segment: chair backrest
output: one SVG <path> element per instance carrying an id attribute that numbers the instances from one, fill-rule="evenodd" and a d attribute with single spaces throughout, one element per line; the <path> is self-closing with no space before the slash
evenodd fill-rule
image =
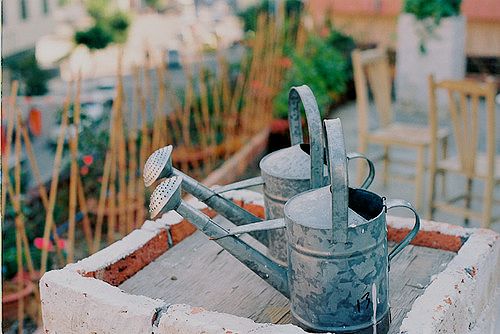
<path id="1" fill-rule="evenodd" d="M 362 133 L 366 133 L 370 130 L 369 121 L 369 97 L 368 93 L 370 89 L 374 99 L 380 126 L 388 126 L 392 121 L 391 78 L 389 64 L 386 50 L 383 48 L 377 48 L 364 51 L 356 49 L 352 52 L 352 58 L 356 95 L 359 129 Z"/>
<path id="2" fill-rule="evenodd" d="M 485 118 L 487 166 L 487 173 L 492 178 L 494 174 L 494 165 L 496 150 L 495 117 L 495 105 L 496 85 L 492 80 L 485 83 L 473 80 L 445 80 L 436 82 L 431 74 L 429 80 L 430 125 L 433 136 L 433 147 L 436 147 L 437 142 L 438 120 L 438 109 L 437 93 L 439 89 L 448 95 L 448 102 L 447 109 L 452 123 L 453 135 L 459 160 L 461 165 L 461 169 L 464 174 L 471 177 L 475 174 L 476 168 L 475 164 L 479 146 L 479 139 L 482 134 L 480 122 L 480 118 Z M 480 110 L 480 101 L 483 98 L 485 102 L 485 110 Z M 482 116 L 480 112 L 487 112 Z"/>

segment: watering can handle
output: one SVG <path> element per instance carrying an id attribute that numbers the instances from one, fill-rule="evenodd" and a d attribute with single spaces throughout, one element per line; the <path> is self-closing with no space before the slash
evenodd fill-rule
<path id="1" fill-rule="evenodd" d="M 300 101 L 304 107 L 308 128 L 310 139 L 311 172 L 310 187 L 313 189 L 323 186 L 323 137 L 320 113 L 316 100 L 312 91 L 306 84 L 298 87 L 292 87 L 289 92 L 288 106 L 289 112 L 288 116 L 289 120 L 289 127 L 291 139 L 291 144 L 295 145 L 303 143 L 303 137 L 299 103 Z"/>
<path id="2" fill-rule="evenodd" d="M 375 168 L 373 163 L 369 158 L 364 155 L 360 153 L 355 152 L 351 152 L 347 154 L 347 157 L 348 161 L 354 159 L 363 159 L 367 162 L 369 169 L 369 170 L 368 174 L 363 182 L 359 188 L 364 189 L 368 189 L 369 187 L 372 183 L 374 179 L 375 175 Z"/>
<path id="3" fill-rule="evenodd" d="M 389 254 L 389 262 L 408 245 L 409 245 L 411 241 L 415 238 L 419 230 L 420 226 L 420 219 L 418 214 L 415 210 L 410 203 L 404 200 L 396 199 L 388 200 L 385 205 L 387 210 L 398 207 L 402 207 L 406 208 L 410 210 L 414 213 L 415 217 L 415 223 L 413 228 L 405 237 Z"/>
<path id="4" fill-rule="evenodd" d="M 329 169 L 331 183 L 330 190 L 332 194 L 332 239 L 334 243 L 343 243 L 347 242 L 348 223 L 348 184 L 347 161 L 343 132 L 340 119 L 336 119 L 324 120 L 324 124 L 327 144 L 326 146 L 328 167 Z"/>

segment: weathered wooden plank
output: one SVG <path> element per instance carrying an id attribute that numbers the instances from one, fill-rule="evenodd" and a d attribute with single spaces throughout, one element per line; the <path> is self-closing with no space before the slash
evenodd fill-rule
<path id="1" fill-rule="evenodd" d="M 253 319 L 258 322 L 291 323 L 288 300 L 235 259 L 215 243 L 210 241 L 202 233 L 198 232 L 167 252 L 120 286 L 125 292 L 157 298 L 173 303 L 185 303 L 194 306 L 200 306 L 210 310 L 228 313 Z M 430 282 L 432 276 L 442 271 L 447 263 L 454 257 L 456 253 L 421 247 L 408 246 L 392 261 L 390 275 L 390 300 L 392 319 L 390 333 L 396 333 L 415 299 L 423 293 Z M 263 247 L 253 239 L 244 237 L 258 247 Z"/>
<path id="2" fill-rule="evenodd" d="M 167 252 L 120 286 L 121 289 L 130 293 L 143 295 L 155 298 L 159 298 L 172 303 L 183 303 L 254 319 L 260 322 L 276 322 L 288 312 L 288 300 L 269 285 L 262 280 L 214 242 L 210 241 L 201 232 L 197 232 Z"/>

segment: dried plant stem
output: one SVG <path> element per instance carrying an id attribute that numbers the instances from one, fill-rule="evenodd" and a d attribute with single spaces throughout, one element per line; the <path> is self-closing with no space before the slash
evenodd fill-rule
<path id="1" fill-rule="evenodd" d="M 95 251 L 93 248 L 93 240 L 91 223 L 90 223 L 87 204 L 85 196 L 85 192 L 82 181 L 80 176 L 78 174 L 77 183 L 77 188 L 78 204 L 83 215 L 82 223 L 84 235 L 89 253 L 91 254 Z"/>
<path id="2" fill-rule="evenodd" d="M 2 174 L 1 183 L 2 189 L 5 189 L 6 181 L 9 175 L 9 163 L 11 146 L 14 127 L 16 110 L 15 110 L 18 88 L 18 81 L 13 81 L 9 98 L 8 107 L 10 112 L 7 112 L 8 117 L 7 121 L 6 142 L 3 162 L 2 165 Z M 6 192 L 2 190 L 1 194 L 1 198 L 2 218 L 5 214 L 6 200 Z"/>
<path id="3" fill-rule="evenodd" d="M 138 68 L 134 67 L 133 71 L 134 79 L 134 88 L 133 103 L 131 119 L 131 126 L 129 127 L 128 146 L 129 155 L 128 174 L 129 177 L 128 182 L 128 189 L 127 187 L 129 201 L 133 201 L 127 207 L 127 224 L 128 232 L 131 232 L 135 227 L 137 222 L 135 220 L 135 210 L 134 206 L 137 199 L 136 193 L 137 175 L 137 142 L 138 120 L 138 112 L 140 107 L 138 77 Z"/>
<path id="4" fill-rule="evenodd" d="M 49 242 L 50 232 L 54 223 L 54 218 L 53 216 L 56 199 L 58 182 L 59 178 L 65 135 L 68 123 L 68 112 L 70 104 L 70 91 L 69 89 L 63 109 L 61 125 L 61 130 L 57 142 L 54 165 L 52 172 L 51 187 L 49 197 L 49 205 L 46 214 L 45 225 L 43 239 L 43 244 L 48 246 Z M 42 275 L 46 272 L 48 252 L 48 247 L 44 247 L 42 250 L 41 259 L 41 267 L 40 271 Z"/>
<path id="5" fill-rule="evenodd" d="M 69 216 L 68 220 L 69 224 L 68 228 L 67 259 L 68 263 L 74 262 L 75 231 L 76 225 L 77 190 L 78 166 L 78 140 L 80 125 L 80 103 L 81 81 L 81 76 L 79 73 L 77 81 L 76 94 L 74 104 L 73 119 L 73 123 L 69 129 L 69 134 L 70 136 L 69 143 L 71 154 L 69 193 Z M 91 244 L 89 243 L 87 248 L 91 249 Z"/>
<path id="6" fill-rule="evenodd" d="M 139 86 L 139 98 L 141 105 L 141 139 L 139 167 L 140 169 L 140 175 L 142 175 L 144 165 L 148 156 L 150 149 L 149 134 L 148 130 L 147 117 L 147 106 L 145 98 L 140 83 Z M 144 209 L 145 191 L 143 182 L 139 178 L 138 183 L 138 203 L 137 216 L 139 221 L 145 216 Z"/>
<path id="7" fill-rule="evenodd" d="M 34 155 L 30 137 L 26 128 L 21 122 L 20 110 L 17 114 L 18 114 L 18 122 L 23 138 L 25 144 L 25 148 L 36 182 L 38 186 L 39 195 L 42 201 L 45 211 L 47 211 L 49 206 L 49 201 L 46 189 L 42 181 L 40 172 L 37 161 Z M 58 233 L 54 224 L 52 227 L 52 234 L 54 238 L 56 245 L 56 252 L 58 259 L 59 263 L 63 263 L 64 259 L 61 250 L 58 246 L 60 243 Z"/>
<path id="8" fill-rule="evenodd" d="M 127 188 L 126 175 L 127 171 L 126 158 L 126 137 L 124 133 L 124 124 L 123 108 L 124 94 L 123 87 L 122 64 L 122 57 L 120 57 L 119 62 L 118 85 L 118 95 L 116 101 L 117 106 L 116 111 L 116 120 L 115 145 L 117 146 L 118 174 L 119 190 L 118 195 L 119 201 L 118 205 L 119 219 L 119 230 L 121 235 L 125 236 L 128 230 L 127 221 L 127 205 L 128 201 L 127 196 Z"/>
<path id="9" fill-rule="evenodd" d="M 111 159 L 111 155 L 109 151 L 108 151 L 105 158 L 102 181 L 101 182 L 100 194 L 98 204 L 96 224 L 95 230 L 93 252 L 94 252 L 100 249 L 101 240 L 102 234 L 102 228 L 104 217 L 104 213 L 107 196 L 107 193 L 110 175 Z"/>
<path id="10" fill-rule="evenodd" d="M 115 240 L 116 215 L 116 199 L 115 201 L 116 195 L 116 153 L 111 151 L 111 160 L 109 193 L 107 201 L 108 205 L 108 218 L 107 223 L 108 221 L 107 241 L 108 245 L 114 242 Z"/>
<path id="11" fill-rule="evenodd" d="M 23 271 L 22 254 L 22 247 L 20 233 L 17 228 L 15 232 L 16 238 L 16 248 L 17 270 L 21 276 L 17 282 L 17 286 L 19 293 L 24 289 L 22 275 Z M 20 298 L 18 302 L 17 314 L 18 320 L 18 333 L 21 334 L 23 333 L 24 315 L 24 298 Z M 16 216 L 16 222 L 18 219 Z"/>

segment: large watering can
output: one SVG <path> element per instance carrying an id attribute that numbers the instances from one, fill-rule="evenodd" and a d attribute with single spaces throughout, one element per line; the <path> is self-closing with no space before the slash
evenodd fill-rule
<path id="1" fill-rule="evenodd" d="M 150 210 L 152 217 L 171 210 L 175 210 L 190 221 L 201 231 L 211 238 L 272 286 L 290 299 L 291 311 L 296 323 L 306 329 L 317 331 L 333 331 L 337 333 L 371 333 L 374 329 L 381 333 L 387 332 L 389 321 L 388 292 L 388 273 L 390 260 L 412 241 L 419 229 L 419 217 L 410 204 L 401 200 L 386 201 L 368 190 L 348 188 L 347 159 L 340 120 L 325 121 L 330 185 L 307 191 L 292 198 L 285 205 L 285 218 L 254 223 L 229 229 L 224 228 L 202 213 L 181 200 L 182 176 L 175 176 L 163 181 L 151 195 Z M 239 238 L 238 234 L 257 230 L 286 228 L 288 255 L 288 266 L 284 266 L 272 260 Z M 386 211 L 394 207 L 406 207 L 415 213 L 415 227 L 389 254 L 387 244 Z"/>

